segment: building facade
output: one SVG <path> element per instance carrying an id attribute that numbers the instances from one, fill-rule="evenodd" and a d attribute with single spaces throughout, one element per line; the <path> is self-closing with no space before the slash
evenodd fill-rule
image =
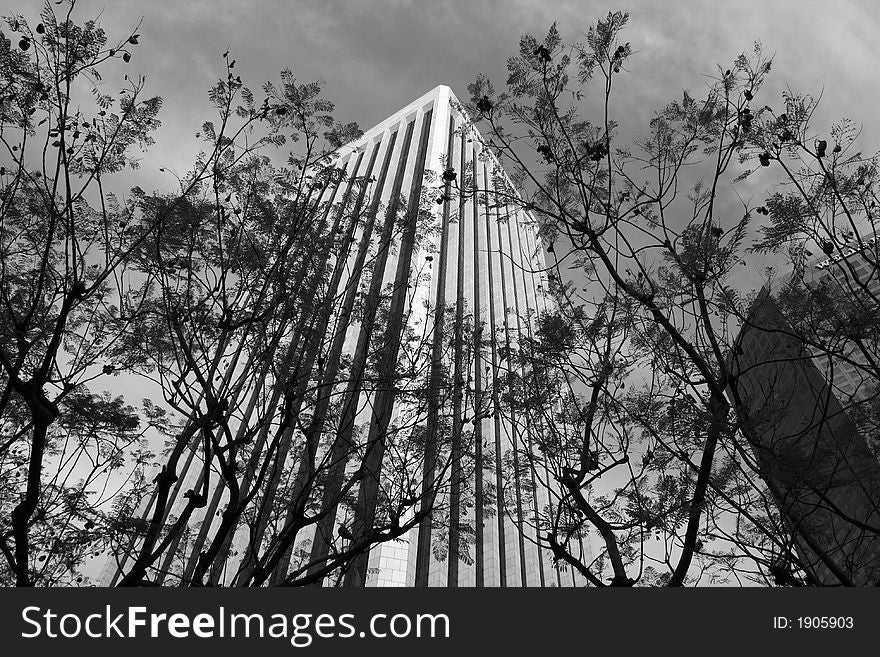
<path id="1" fill-rule="evenodd" d="M 297 396 L 297 410 L 313 430 L 318 458 L 329 464 L 327 479 L 312 505 L 339 495 L 342 474 L 362 473 L 345 503 L 332 502 L 333 511 L 301 533 L 276 570 L 280 572 L 323 559 L 370 530 L 381 512 L 376 503 L 420 488 L 422 500 L 399 519 L 402 523 L 417 510 L 435 509 L 401 537 L 375 545 L 339 578 L 321 580 L 324 586 L 584 586 L 583 577 L 557 564 L 538 541 L 543 519 L 552 515 L 553 495 L 544 482 L 550 480 L 528 464 L 534 427 L 500 399 L 501 380 L 522 366 L 509 357 L 522 336 L 530 336 L 538 316 L 547 309 L 544 255 L 533 218 L 514 203 L 505 202 L 513 187 L 448 86 L 440 85 L 398 111 L 341 149 L 336 164 L 346 175 L 322 191 L 329 203 L 350 208 L 353 220 L 346 224 L 346 212 L 324 214 L 329 233 L 339 233 L 338 249 L 321 260 L 329 275 L 323 294 L 338 301 L 315 333 L 311 372 Z M 228 548 L 242 562 L 211 576 L 218 585 L 239 583 L 248 571 L 247 558 L 274 530 L 270 524 L 238 528 Z M 198 539 L 178 550 L 186 579 L 205 543 L 205 535 L 218 524 L 225 492 L 218 483 L 213 497 L 196 520 L 201 523 Z M 290 472 L 302 467 L 302 451 L 295 447 L 311 440 L 299 427 L 288 436 Z M 395 432 L 424 447 L 421 459 L 386 437 Z M 187 460 L 174 495 L 199 483 Z M 271 482 L 261 494 L 269 499 L 279 490 Z M 161 570 L 174 571 L 174 558 L 169 554 Z M 113 584 L 114 563 L 103 583 Z M 368 370 L 376 384 L 363 385 Z M 359 458 L 346 457 L 345 446 Z"/>
<path id="2" fill-rule="evenodd" d="M 454 484 L 437 506 L 448 508 L 449 526 L 442 530 L 425 521 L 401 540 L 381 544 L 370 552 L 366 586 L 569 586 L 586 584 L 579 574 L 555 568 L 549 551 L 539 548 L 535 520 L 551 503 L 549 492 L 533 479 L 528 495 L 503 471 L 507 462 L 527 449 L 529 427 L 519 425 L 514 414 L 495 410 L 500 377 L 507 371 L 501 352 L 532 331 L 531 322 L 547 308 L 544 255 L 532 216 L 500 200 L 512 186 L 449 87 L 440 85 L 368 131 L 350 146 L 354 152 L 378 152 L 378 158 L 391 157 L 390 168 L 399 172 L 403 158 L 403 188 L 410 187 L 410 199 L 417 191 L 413 183 L 423 168 L 428 171 L 425 182 L 434 181 L 427 192 L 437 208 L 425 230 L 433 244 L 413 254 L 410 279 L 415 288 L 407 321 L 417 330 L 427 322 L 435 336 L 447 332 L 470 353 L 463 355 L 435 340 L 429 361 L 442 363 L 452 375 L 452 401 L 426 418 L 427 432 L 450 431 L 453 443 L 448 445 L 448 467 L 457 468 L 455 435 L 468 434 L 474 462 L 460 487 Z M 354 348 L 357 326 L 349 327 L 348 348 Z M 390 282 L 396 265 L 391 258 L 386 265 L 386 279 Z M 486 503 L 487 490 L 494 489 L 495 504 Z M 456 171 L 455 181 L 444 179 L 444 171 Z M 384 197 L 394 185 L 386 180 L 386 190 L 375 191 Z M 419 143 L 407 137 L 409 132 L 419 136 Z"/>
<path id="3" fill-rule="evenodd" d="M 779 509 L 801 563 L 815 582 L 824 585 L 874 585 L 880 582 L 880 463 L 872 452 L 867 437 L 853 419 L 853 410 L 872 395 L 872 378 L 858 363 L 866 364 L 859 352 L 844 345 L 849 361 L 823 353 L 806 344 L 782 312 L 778 297 L 794 273 L 765 286 L 756 301 L 731 353 L 731 372 L 737 375 L 730 394 L 738 412 L 741 429 L 753 448 L 757 468 Z M 877 267 L 868 267 L 865 255 L 852 252 L 838 259 L 808 262 L 799 282 L 811 288 L 823 284 L 830 293 L 858 306 L 870 302 L 859 295 L 879 291 Z"/>

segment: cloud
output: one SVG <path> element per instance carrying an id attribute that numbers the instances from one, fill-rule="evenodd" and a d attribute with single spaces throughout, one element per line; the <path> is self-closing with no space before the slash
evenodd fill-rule
<path id="1" fill-rule="evenodd" d="M 526 31 L 541 34 L 556 20 L 565 38 L 577 40 L 594 20 L 624 6 L 601 1 L 563 0 L 552 1 L 494 0 L 488 2 L 375 0 L 368 2 L 321 0 L 243 2 L 228 0 L 167 1 L 110 3 L 105 0 L 80 0 L 76 8 L 81 19 L 101 14 L 101 22 L 112 34 L 121 34 L 143 17 L 141 46 L 126 71 L 147 74 L 149 92 L 164 96 L 163 127 L 158 144 L 144 164 L 182 166 L 195 153 L 191 138 L 208 114 L 207 90 L 223 70 L 220 54 L 229 46 L 244 80 L 256 89 L 287 66 L 302 80 L 325 79 L 327 96 L 337 104 L 337 118 L 370 127 L 440 82 L 450 85 L 460 97 L 478 72 L 487 73 L 498 85 L 506 79 L 506 59 L 516 52 L 519 36 Z M 618 103 L 635 133 L 652 113 L 687 87 L 698 94 L 716 68 L 760 40 L 776 58 L 765 96 L 767 105 L 777 103 L 786 84 L 801 92 L 824 93 L 817 128 L 845 115 L 864 123 L 865 146 L 876 145 L 880 132 L 876 113 L 880 92 L 874 84 L 880 51 L 880 29 L 871 2 L 828 3 L 811 0 L 712 2 L 708 1 L 662 2 L 639 0 L 625 3 L 632 17 L 625 35 L 638 53 L 618 91 Z M 35 12 L 30 4 L 23 12 Z"/>

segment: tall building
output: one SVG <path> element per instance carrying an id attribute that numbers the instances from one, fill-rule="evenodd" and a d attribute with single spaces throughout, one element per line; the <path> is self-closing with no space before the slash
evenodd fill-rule
<path id="1" fill-rule="evenodd" d="M 336 163 L 347 175 L 321 193 L 367 219 L 346 224 L 340 211 L 328 232 L 343 235 L 340 249 L 322 259 L 329 272 L 325 297 L 340 299 L 315 342 L 314 367 L 298 408 L 310 427 L 318 426 L 320 448 L 337 473 L 366 471 L 349 499 L 301 534 L 280 569 L 313 561 L 337 549 L 340 535 L 363 535 L 375 520 L 376 500 L 405 485 L 422 485 L 442 478 L 449 483 L 431 500 L 438 509 L 398 539 L 377 544 L 334 583 L 355 586 L 583 586 L 586 580 L 565 566 L 557 567 L 549 551 L 539 547 L 536 525 L 552 508 L 554 498 L 542 482 L 550 480 L 526 464 L 536 428 L 500 399 L 501 379 L 518 367 L 508 356 L 547 307 L 544 255 L 532 216 L 502 199 L 514 188 L 449 88 L 441 84 L 342 147 Z M 247 568 L 247 555 L 273 527 L 240 528 L 232 542 L 243 563 L 214 576 L 217 583 L 234 583 Z M 421 461 L 393 451 L 383 438 L 391 431 L 406 433 L 425 448 Z M 201 536 L 218 523 L 223 493 L 220 487 L 202 515 Z M 357 444 L 369 446 L 359 459 L 336 458 L 335 449 Z M 185 577 L 203 544 L 197 540 L 183 551 Z M 292 471 L 304 437 L 299 429 L 290 436 Z M 196 482 L 196 472 L 184 472 L 175 494 Z M 375 386 L 362 385 L 365 370 L 375 372 Z M 326 439 L 333 432 L 347 437 L 345 441 Z M 324 485 L 325 500 L 336 490 Z M 323 421 L 333 411 L 337 419 Z M 172 557 L 164 565 L 174 570 Z M 418 373 L 408 378 L 402 370 Z"/>
<path id="2" fill-rule="evenodd" d="M 468 478 L 469 502 L 459 507 L 465 491 L 451 490 L 449 531 L 428 530 L 427 522 L 400 542 L 383 543 L 371 552 L 367 585 L 490 586 L 550 586 L 584 584 L 580 576 L 555 571 L 550 553 L 537 547 L 533 518 L 549 503 L 547 491 L 533 481 L 534 495 L 519 490 L 520 480 L 511 481 L 504 471 L 506 455 L 521 455 L 528 443 L 529 428 L 517 423 L 515 413 L 479 413 L 478 409 L 500 404 L 491 398 L 505 367 L 501 351 L 532 330 L 530 322 L 547 307 L 544 256 L 531 215 L 500 202 L 493 192 L 497 186 L 508 193 L 513 186 L 472 125 L 449 87 L 440 85 L 366 132 L 351 148 L 387 154 L 393 145 L 391 169 L 398 169 L 402 158 L 409 158 L 403 170 L 403 186 L 409 186 L 423 167 L 442 183 L 445 170 L 457 171 L 457 188 L 466 188 L 470 179 L 473 186 L 488 193 L 454 194 L 440 188 L 433 220 L 434 247 L 416 255 L 410 270 L 428 274 L 416 283 L 414 326 L 432 320 L 435 335 L 462 324 L 475 333 L 471 342 L 480 354 L 465 361 L 450 348 L 445 359 L 455 386 L 452 406 L 441 411 L 453 436 L 471 424 L 475 460 L 491 465 L 475 468 Z M 485 508 L 481 500 L 492 486 L 503 508 Z M 438 431 L 439 421 L 429 415 L 426 431 Z M 409 131 L 419 136 L 418 145 L 414 137 L 405 155 Z M 388 261 L 385 275 L 389 280 L 395 264 Z M 395 145 L 393 135 L 404 135 L 403 146 Z M 444 360 L 439 351 L 431 359 Z M 424 166 L 418 154 L 424 152 Z"/>
<path id="3" fill-rule="evenodd" d="M 849 582 L 859 586 L 880 584 L 880 464 L 851 416 L 852 404 L 865 399 L 869 392 L 868 379 L 859 367 L 810 349 L 783 315 L 777 296 L 789 278 L 785 276 L 762 290 L 736 342 L 731 357 L 732 371 L 736 376 L 734 387 L 741 404 L 738 409 L 742 432 L 753 447 L 757 467 L 781 513 L 801 562 L 816 582 L 829 586 Z M 856 299 L 859 289 L 878 289 L 877 268 L 866 268 L 863 255 L 850 253 L 841 258 L 809 263 L 802 280 L 808 286 L 824 284 Z M 853 281 L 852 272 L 855 267 L 860 272 Z"/>

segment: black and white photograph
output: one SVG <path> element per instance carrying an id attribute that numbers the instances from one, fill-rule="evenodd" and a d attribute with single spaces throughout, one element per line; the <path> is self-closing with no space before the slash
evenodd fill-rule
<path id="1" fill-rule="evenodd" d="M 819 601 L 803 613 L 772 606 L 760 627 L 790 637 L 845 636 L 872 623 L 834 589 L 880 587 L 880 7 L 868 0 L 611 2 L 604 0 L 270 0 L 12 0 L 0 14 L 0 576 L 15 638 L 121 637 L 277 637 L 287 652 L 306 629 L 284 613 L 235 617 L 202 597 L 211 622 L 161 609 L 160 602 L 210 594 L 237 601 L 269 599 L 242 589 L 281 589 L 305 613 L 311 600 L 370 600 L 382 591 L 326 593 L 324 589 L 402 589 L 387 618 L 329 619 L 331 641 L 313 621 L 323 650 L 344 650 L 347 636 L 436 641 L 472 616 L 454 603 L 495 608 L 478 589 L 513 589 L 505 633 L 540 634 L 524 608 L 604 607 L 602 589 L 723 589 L 732 601 L 742 589 L 823 589 L 826 593 L 767 591 L 760 599 Z M 62 595 L 119 603 L 123 621 L 50 611 Z M 614 603 L 674 607 L 677 593 L 609 593 Z M 407 595 L 438 601 L 428 634 Z M 568 619 L 561 635 L 588 650 L 601 621 L 588 634 Z M 757 629 L 730 610 L 715 630 Z"/>

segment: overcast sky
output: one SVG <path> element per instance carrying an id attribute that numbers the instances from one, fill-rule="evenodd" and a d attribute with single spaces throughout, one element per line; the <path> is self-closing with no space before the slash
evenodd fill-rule
<path id="1" fill-rule="evenodd" d="M 687 88 L 698 93 L 718 63 L 728 67 L 734 57 L 759 39 L 775 57 L 774 71 L 763 102 L 778 106 L 779 92 L 787 84 L 799 91 L 825 94 L 818 124 L 846 115 L 864 125 L 863 142 L 869 152 L 877 148 L 880 126 L 876 110 L 880 96 L 880 27 L 872 1 L 766 0 L 652 2 L 645 0 L 612 3 L 593 0 L 490 0 L 486 1 L 430 0 L 313 0 L 244 2 L 240 0 L 132 0 L 126 1 L 78 0 L 77 15 L 82 19 L 97 16 L 109 34 L 121 36 L 142 19 L 140 44 L 126 72 L 147 74 L 149 91 L 165 99 L 159 143 L 144 161 L 144 174 L 163 165 L 184 167 L 195 146 L 193 135 L 207 117 L 206 91 L 223 72 L 221 54 L 228 47 L 245 82 L 256 89 L 287 66 L 302 80 L 324 79 L 327 96 L 337 104 L 337 118 L 368 128 L 439 83 L 449 84 L 461 98 L 477 73 L 486 73 L 500 85 L 504 80 L 506 58 L 515 53 L 521 33 L 543 34 L 555 20 L 565 38 L 576 39 L 599 17 L 616 8 L 631 12 L 631 22 L 624 36 L 638 53 L 632 60 L 619 99 L 634 130 L 657 108 Z M 40 2 L 13 2 L 11 9 L 34 19 Z"/>
<path id="2" fill-rule="evenodd" d="M 637 51 L 620 81 L 617 116 L 630 133 L 642 131 L 653 112 L 687 88 L 699 96 L 719 64 L 728 69 L 735 57 L 759 40 L 775 58 L 769 83 L 756 101 L 779 108 L 783 88 L 824 96 L 813 127 L 825 131 L 833 120 L 847 116 L 864 126 L 861 145 L 868 153 L 880 149 L 880 4 L 869 0 L 619 0 L 295 0 L 77 0 L 77 22 L 97 16 L 111 38 L 123 38 L 140 21 L 140 40 L 130 64 L 116 63 L 117 74 L 147 75 L 147 92 L 165 98 L 157 144 L 144 157 L 141 170 L 130 179 L 148 191 L 171 191 L 169 178 L 159 167 L 187 170 L 199 145 L 194 136 L 204 120 L 212 119 L 206 92 L 224 72 L 222 54 L 228 48 L 245 83 L 256 91 L 266 80 L 277 80 L 280 69 L 290 68 L 301 81 L 324 79 L 326 96 L 336 104 L 336 118 L 368 129 L 436 85 L 446 83 L 464 100 L 467 86 L 479 72 L 487 74 L 500 88 L 506 78 L 506 59 L 515 53 L 522 33 L 544 34 L 555 20 L 565 40 L 581 39 L 589 26 L 612 10 L 628 10 L 632 17 L 623 38 Z M 0 14 L 21 13 L 35 25 L 42 0 L 6 2 Z M 126 394 L 127 402 L 136 403 L 142 389 L 120 376 L 113 389 Z"/>
<path id="3" fill-rule="evenodd" d="M 336 104 L 336 118 L 368 129 L 436 85 L 446 83 L 464 100 L 467 86 L 478 73 L 485 73 L 501 88 L 506 78 L 506 59 L 516 53 L 521 34 L 544 35 L 554 20 L 567 41 L 582 39 L 589 26 L 612 10 L 628 10 L 632 16 L 623 36 L 636 52 L 616 84 L 613 109 L 625 135 L 644 133 L 652 113 L 687 89 L 700 98 L 710 76 L 730 67 L 735 57 L 759 40 L 775 59 L 771 77 L 756 101 L 779 109 L 784 88 L 823 96 L 812 125 L 817 135 L 826 135 L 832 122 L 846 116 L 864 127 L 858 147 L 869 154 L 880 150 L 880 25 L 876 4 L 870 0 L 739 0 L 733 1 L 687 0 L 610 2 L 595 0 L 269 0 L 246 2 L 239 0 L 77 0 L 76 16 L 80 22 L 96 16 L 111 38 L 124 38 L 141 20 L 139 44 L 129 65 L 116 60 L 117 78 L 105 71 L 114 86 L 123 73 L 147 75 L 147 92 L 165 98 L 156 145 L 144 155 L 141 170 L 116 181 L 119 192 L 137 183 L 147 191 L 173 191 L 171 177 L 159 167 L 186 171 L 201 145 L 194 137 L 204 120 L 213 119 L 206 91 L 224 74 L 222 54 L 228 48 L 245 83 L 256 91 L 266 80 L 277 80 L 280 69 L 290 68 L 300 81 L 325 80 L 325 95 Z M 736 188 L 738 194 L 753 205 L 761 202 L 768 180 L 752 177 Z M 35 22 L 41 2 L 16 2 L 2 14 L 18 12 Z M 755 263 L 743 284 L 760 287 L 763 269 Z M 741 212 L 739 201 L 731 195 L 724 208 Z"/>

